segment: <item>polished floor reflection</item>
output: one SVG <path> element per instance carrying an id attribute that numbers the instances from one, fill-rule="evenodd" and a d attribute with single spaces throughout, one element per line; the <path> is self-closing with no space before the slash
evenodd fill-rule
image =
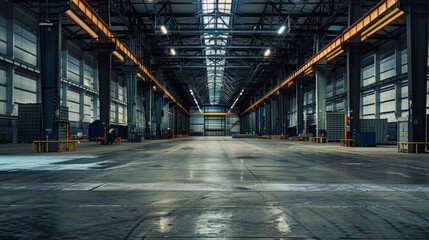
<path id="1" fill-rule="evenodd" d="M 229 137 L 197 137 L 180 139 L 148 141 L 118 145 L 101 146 L 91 142 L 82 142 L 76 152 L 31 154 L 31 145 L 0 145 L 0 239 L 156 239 L 160 238 L 187 239 L 284 239 L 292 238 L 317 239 L 356 238 L 361 239 L 429 239 L 429 164 L 427 155 L 401 154 L 396 152 L 395 146 L 379 146 L 375 148 L 340 148 L 339 143 L 317 144 L 279 140 L 245 139 L 233 139 Z"/>

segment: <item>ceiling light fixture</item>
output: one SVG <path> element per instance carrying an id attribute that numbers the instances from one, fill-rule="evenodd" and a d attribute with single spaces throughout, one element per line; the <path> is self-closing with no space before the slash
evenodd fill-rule
<path id="1" fill-rule="evenodd" d="M 271 55 L 271 49 L 266 49 L 264 53 L 264 56 L 267 57 Z"/>
<path id="2" fill-rule="evenodd" d="M 171 48 L 170 51 L 170 55 L 175 56 L 176 54 L 176 50 L 173 48 Z"/>
<path id="3" fill-rule="evenodd" d="M 228 112 L 229 114 L 231 111 L 235 106 L 239 99 L 242 94 L 243 96 L 244 89 L 242 89 L 239 95 L 239 97 L 238 95 L 236 99 L 230 108 Z"/>
<path id="4" fill-rule="evenodd" d="M 168 33 L 167 28 L 163 25 L 161 25 L 160 28 L 161 33 L 165 35 Z"/>
<path id="5" fill-rule="evenodd" d="M 279 35 L 283 34 L 286 28 L 285 25 L 283 25 L 279 28 L 278 33 Z"/>

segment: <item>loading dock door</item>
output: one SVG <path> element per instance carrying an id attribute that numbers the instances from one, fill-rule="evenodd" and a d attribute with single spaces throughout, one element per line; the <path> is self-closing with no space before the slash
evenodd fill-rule
<path id="1" fill-rule="evenodd" d="M 226 123 L 225 116 L 204 116 L 204 136 L 226 136 Z"/>

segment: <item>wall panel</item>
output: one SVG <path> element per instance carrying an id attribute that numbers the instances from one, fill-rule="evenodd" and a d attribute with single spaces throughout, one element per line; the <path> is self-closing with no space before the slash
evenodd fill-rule
<path id="1" fill-rule="evenodd" d="M 374 54 L 370 54 L 364 58 L 362 62 L 362 86 L 365 86 L 375 83 L 376 78 L 375 77 L 374 55 Z"/>
<path id="2" fill-rule="evenodd" d="M 84 68 L 84 85 L 92 89 L 93 88 L 94 78 L 94 68 L 86 62 L 85 61 Z"/>
<path id="3" fill-rule="evenodd" d="M 7 99 L 11 97 L 6 95 L 8 94 L 7 93 L 6 88 L 7 90 L 6 81 L 6 72 L 5 70 L 0 68 L 0 115 L 5 115 L 7 112 Z"/>
<path id="4" fill-rule="evenodd" d="M 13 92 L 14 96 L 14 102 L 17 103 L 36 103 L 37 101 L 37 86 L 38 82 L 36 78 L 34 78 L 19 74 L 19 73 L 15 72 L 14 79 L 14 88 Z"/>
<path id="5" fill-rule="evenodd" d="M 84 117 L 82 121 L 85 122 L 89 123 L 93 121 L 93 113 L 92 108 L 93 110 L 92 103 L 93 105 L 92 96 L 88 94 L 85 94 L 84 97 Z"/>
<path id="6" fill-rule="evenodd" d="M 392 77 L 396 75 L 396 58 L 394 42 L 393 41 L 383 46 L 380 51 L 380 80 L 383 80 Z"/>
<path id="7" fill-rule="evenodd" d="M 3 13 L 0 12 L 0 54 L 2 54 L 6 55 L 7 51 L 7 22 L 6 18 Z"/>
<path id="8" fill-rule="evenodd" d="M 15 58 L 30 64 L 34 66 L 37 66 L 38 41 L 37 33 L 31 30 L 30 28 L 18 21 L 15 21 L 15 33 L 14 31 L 15 43 L 14 54 Z"/>
<path id="9" fill-rule="evenodd" d="M 67 76 L 68 80 L 73 81 L 77 83 L 80 83 L 80 62 L 78 58 L 73 55 L 69 52 L 68 51 L 67 64 Z"/>
<path id="10" fill-rule="evenodd" d="M 69 120 L 72 121 L 80 121 L 80 95 L 79 90 L 76 90 L 69 88 L 67 92 L 67 106 L 69 110 Z"/>

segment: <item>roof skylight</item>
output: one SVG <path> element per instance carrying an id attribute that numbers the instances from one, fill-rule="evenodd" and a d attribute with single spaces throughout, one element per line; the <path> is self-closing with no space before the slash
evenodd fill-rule
<path id="1" fill-rule="evenodd" d="M 205 52 L 207 69 L 207 80 L 210 104 L 215 105 L 219 104 L 221 91 L 222 91 L 224 74 L 224 67 L 226 63 L 225 58 L 216 58 L 216 60 L 210 58 L 210 56 L 215 56 L 217 57 L 226 55 L 226 51 L 221 47 L 227 45 L 229 36 L 227 33 L 217 35 L 209 34 L 202 35 L 204 45 L 207 46 L 204 51 Z M 231 29 L 231 16 L 224 16 L 231 13 L 231 0 L 201 0 L 202 4 L 203 25 L 205 29 L 214 29 L 216 30 Z"/>

